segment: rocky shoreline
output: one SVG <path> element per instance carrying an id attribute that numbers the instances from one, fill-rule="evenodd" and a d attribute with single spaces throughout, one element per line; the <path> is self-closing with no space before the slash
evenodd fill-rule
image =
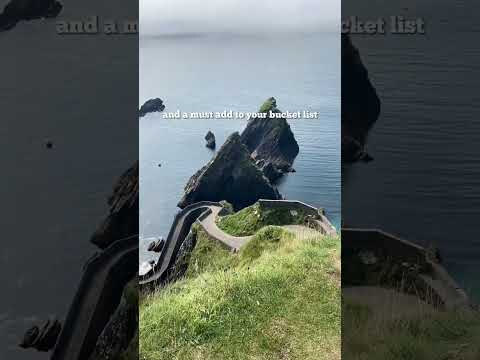
<path id="1" fill-rule="evenodd" d="M 358 161 L 369 161 L 373 159 L 366 150 L 366 145 L 368 133 L 377 120 L 380 114 L 380 100 L 368 76 L 368 72 L 361 59 L 360 54 L 348 35 L 342 35 L 341 46 L 342 50 L 341 65 L 342 78 L 341 99 L 341 127 L 342 131 L 341 140 L 341 150 L 342 162 L 347 163 L 352 163 Z"/>

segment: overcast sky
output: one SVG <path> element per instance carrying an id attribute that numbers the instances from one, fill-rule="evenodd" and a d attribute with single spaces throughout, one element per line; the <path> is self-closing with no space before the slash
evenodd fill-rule
<path id="1" fill-rule="evenodd" d="M 183 32 L 221 32 L 295 31 L 334 30 L 339 29 L 341 0 L 140 0 L 140 29 L 141 35 L 150 35 Z"/>

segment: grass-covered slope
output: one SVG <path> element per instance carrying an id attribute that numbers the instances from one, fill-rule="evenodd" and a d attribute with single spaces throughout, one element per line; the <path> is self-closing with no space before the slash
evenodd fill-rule
<path id="1" fill-rule="evenodd" d="M 247 236 L 252 235 L 262 228 L 268 225 L 282 225 L 303 224 L 305 220 L 305 214 L 301 211 L 292 212 L 285 209 L 264 209 L 257 203 L 233 214 L 224 216 L 218 218 L 217 223 L 218 227 L 227 233 L 234 236 Z"/>
<path id="2" fill-rule="evenodd" d="M 476 360 L 480 359 L 480 314 L 472 312 L 465 313 L 453 312 L 434 312 L 407 319 L 397 320 L 374 316 L 372 310 L 367 307 L 350 303 L 343 303 L 342 322 L 343 356 L 348 359 L 389 360 Z"/>
<path id="3" fill-rule="evenodd" d="M 267 227 L 258 232 L 255 237 L 235 255 L 208 238 L 202 231 L 198 230 L 197 245 L 191 256 L 189 269 L 185 279 L 171 285 L 159 292 L 142 299 L 140 306 L 140 359 L 149 360 L 174 359 L 236 360 L 249 359 L 292 359 L 307 360 L 340 359 L 340 242 L 338 238 L 317 237 L 300 239 L 282 229 L 275 227 Z"/>

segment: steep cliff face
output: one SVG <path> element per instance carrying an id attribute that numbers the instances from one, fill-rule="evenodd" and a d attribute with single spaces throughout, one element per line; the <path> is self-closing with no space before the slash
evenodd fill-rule
<path id="1" fill-rule="evenodd" d="M 243 144 L 238 133 L 234 133 L 227 140 L 218 151 L 215 157 L 206 165 L 190 178 L 185 188 L 185 193 L 178 206 L 182 208 L 194 203 L 201 201 L 218 201 L 225 200 L 232 204 L 236 209 L 240 209 L 255 203 L 259 198 L 272 199 L 280 199 L 281 197 L 276 189 L 263 174 L 261 170 L 255 165 L 250 155 L 248 148 Z"/>
<path id="2" fill-rule="evenodd" d="M 362 62 L 359 52 L 354 46 L 347 35 L 342 35 L 342 53 L 341 62 L 342 80 L 341 101 L 342 149 L 342 162 L 353 162 L 359 160 L 367 160 L 371 159 L 366 153 L 365 148 L 368 132 L 377 120 L 380 113 L 380 102 L 375 89 L 370 81 L 367 70 Z"/>
<path id="3" fill-rule="evenodd" d="M 282 117 L 278 118 L 272 114 L 281 112 L 277 107 L 275 98 L 269 98 L 262 106 L 259 112 L 268 114 L 265 118 L 251 118 L 241 136 L 241 141 L 246 145 L 257 165 L 263 170 L 265 175 L 271 181 L 275 181 L 284 173 L 292 171 L 292 165 L 299 151 L 299 146 L 289 125 L 286 119 Z"/>
<path id="4" fill-rule="evenodd" d="M 110 207 L 108 216 L 102 223 L 91 238 L 91 242 L 103 249 L 107 247 L 112 243 L 117 240 L 138 234 L 139 230 L 139 164 L 137 162 L 121 176 L 114 189 L 114 191 L 108 202 Z"/>

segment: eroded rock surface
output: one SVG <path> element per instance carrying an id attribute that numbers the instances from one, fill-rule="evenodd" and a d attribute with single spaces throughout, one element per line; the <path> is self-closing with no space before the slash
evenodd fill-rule
<path id="1" fill-rule="evenodd" d="M 342 52 L 341 63 L 342 79 L 341 102 L 342 152 L 342 162 L 354 162 L 360 160 L 368 161 L 373 160 L 371 156 L 367 154 L 365 148 L 368 132 L 377 120 L 380 113 L 380 102 L 375 89 L 370 81 L 367 70 L 362 62 L 359 52 L 352 43 L 348 35 L 342 35 Z"/>
<path id="2" fill-rule="evenodd" d="M 283 175 L 282 174 L 293 170 L 292 166 L 295 159 L 299 152 L 299 146 L 289 125 L 286 119 L 282 117 L 278 118 L 272 115 L 275 113 L 282 113 L 277 107 L 276 99 L 272 97 L 265 102 L 258 112 L 269 114 L 264 118 L 251 118 L 241 136 L 241 140 L 247 147 L 250 152 L 252 157 L 256 162 L 257 166 L 261 168 L 268 179 L 273 182 Z"/>
<path id="3" fill-rule="evenodd" d="M 206 147 L 212 149 L 212 150 L 215 149 L 216 145 L 216 141 L 215 136 L 211 131 L 208 131 L 205 137 L 206 143 Z"/>
<path id="4" fill-rule="evenodd" d="M 109 207 L 109 214 L 96 231 L 91 238 L 91 242 L 103 249 L 107 247 L 115 241 L 121 239 L 138 234 L 139 224 L 139 185 L 138 178 L 139 165 L 137 161 L 135 164 L 122 175 L 115 186 L 113 194 L 108 201 Z"/>
<path id="5" fill-rule="evenodd" d="M 49 320 L 44 324 L 42 328 L 34 326 L 27 330 L 19 346 L 26 349 L 28 348 L 32 348 L 42 352 L 47 352 L 54 348 L 62 327 L 60 322 L 54 318 L 53 320 Z"/>
<path id="6" fill-rule="evenodd" d="M 162 238 L 157 239 L 159 240 L 153 241 L 148 245 L 148 246 L 147 250 L 153 252 L 159 253 L 162 251 L 165 244 L 165 240 Z"/>
<path id="7" fill-rule="evenodd" d="M 142 117 L 149 113 L 158 112 L 162 112 L 165 108 L 165 106 L 163 102 L 164 101 L 159 98 L 154 98 L 156 99 L 151 99 L 147 101 L 140 107 L 139 112 L 139 117 Z"/>
<path id="8" fill-rule="evenodd" d="M 267 199 L 282 199 L 278 191 L 263 174 L 261 170 L 255 165 L 250 155 L 250 151 L 243 143 L 239 134 L 234 132 L 227 140 L 218 151 L 214 158 L 190 178 L 185 188 L 185 193 L 178 206 L 182 208 L 194 203 L 201 201 L 218 201 L 225 200 L 232 204 L 235 209 L 240 209 L 253 204 L 260 198 Z"/>

